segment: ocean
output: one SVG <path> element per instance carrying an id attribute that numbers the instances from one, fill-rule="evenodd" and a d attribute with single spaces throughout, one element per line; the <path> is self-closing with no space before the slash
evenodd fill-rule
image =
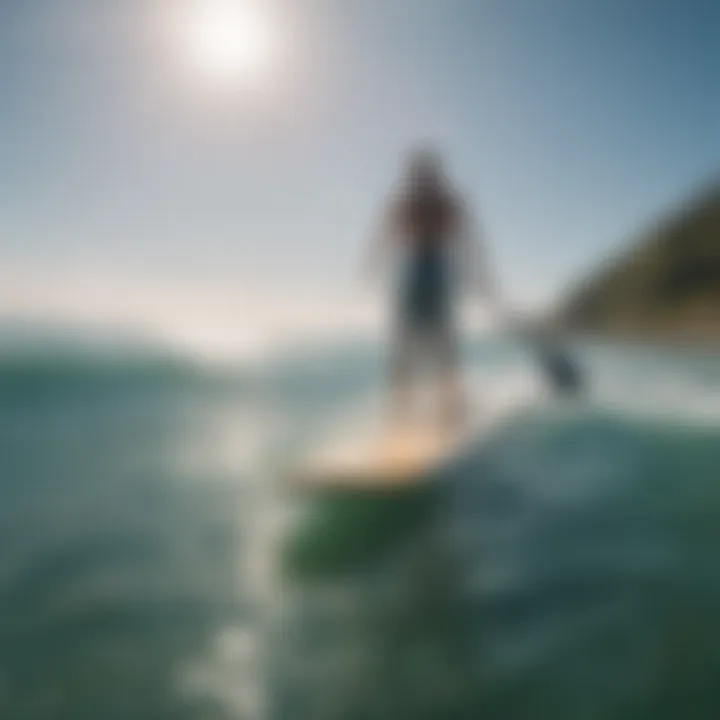
<path id="1" fill-rule="evenodd" d="M 376 346 L 355 342 L 322 345 L 244 361 L 213 363 L 179 350 L 50 334 L 29 339 L 17 333 L 0 341 L 0 717 L 9 720 L 212 720 L 218 719 L 359 720 L 484 717 L 502 720 L 706 719 L 720 718 L 720 566 L 720 357 L 707 352 L 585 344 L 575 348 L 588 384 L 579 399 L 552 398 L 528 351 L 506 338 L 488 335 L 465 349 L 479 412 L 507 409 L 502 421 L 428 491 L 413 497 L 316 498 L 289 493 L 281 481 L 293 458 L 378 396 L 384 364 Z"/>

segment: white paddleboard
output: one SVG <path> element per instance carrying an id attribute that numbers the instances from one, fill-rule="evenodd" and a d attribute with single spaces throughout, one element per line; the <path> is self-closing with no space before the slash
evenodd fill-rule
<path id="1" fill-rule="evenodd" d="M 480 441 L 498 421 L 498 415 L 491 413 L 452 429 L 425 424 L 384 426 L 380 423 L 374 424 L 368 421 L 347 429 L 309 453 L 292 474 L 292 485 L 304 487 L 336 487 L 377 489 L 412 486 L 432 478 L 461 455 L 464 450 Z"/>

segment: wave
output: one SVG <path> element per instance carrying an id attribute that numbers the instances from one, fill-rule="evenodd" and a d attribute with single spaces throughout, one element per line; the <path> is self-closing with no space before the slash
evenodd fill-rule
<path id="1" fill-rule="evenodd" d="M 0 399 L 4 401 L 62 394 L 75 396 L 101 392 L 123 393 L 138 389 L 147 392 L 191 387 L 252 390 L 262 388 L 292 404 L 293 399 L 302 404 L 312 398 L 365 389 L 381 369 L 378 348 L 373 343 L 339 337 L 334 341 L 290 343 L 263 357 L 218 358 L 197 345 L 191 346 L 136 329 L 15 320 L 0 324 Z"/>
<path id="2" fill-rule="evenodd" d="M 11 398 L 44 395 L 62 390 L 75 393 L 81 390 L 118 389 L 133 386 L 156 386 L 199 380 L 207 375 L 197 360 L 144 333 L 125 329 L 69 326 L 60 324 L 13 321 L 0 325 L 0 396 L 5 401 Z"/>

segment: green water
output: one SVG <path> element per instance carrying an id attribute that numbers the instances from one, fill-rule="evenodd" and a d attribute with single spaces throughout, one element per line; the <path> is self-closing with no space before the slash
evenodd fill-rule
<path id="1" fill-rule="evenodd" d="M 100 365 L 37 358 L 0 367 L 0 718 L 11 720 L 145 720 L 463 718 L 594 720 L 720 717 L 720 696 L 714 687 L 720 670 L 720 572 L 716 558 L 720 537 L 718 360 L 622 354 L 616 348 L 587 351 L 594 388 L 588 404 L 548 408 L 517 417 L 450 470 L 440 484 L 410 495 L 301 497 L 286 494 L 275 473 L 299 438 L 320 434 L 376 382 L 376 365 L 355 355 L 274 367 L 262 378 L 152 363 Z M 523 381 L 532 369 L 508 349 L 491 345 L 476 354 L 485 398 Z"/>
<path id="2" fill-rule="evenodd" d="M 457 468 L 429 505 L 426 496 L 367 497 L 357 505 L 351 497 L 322 498 L 295 531 L 302 563 L 294 556 L 292 580 L 287 582 L 286 631 L 278 641 L 279 687 L 285 690 L 274 706 L 276 717 L 389 718 L 713 718 L 720 708 L 715 680 L 720 670 L 720 574 L 715 556 L 719 544 L 720 458 L 718 430 L 624 420 L 611 414 L 587 414 L 553 421 L 529 418 L 508 429 L 504 437 Z M 403 521 L 390 532 L 388 518 L 397 512 Z"/>

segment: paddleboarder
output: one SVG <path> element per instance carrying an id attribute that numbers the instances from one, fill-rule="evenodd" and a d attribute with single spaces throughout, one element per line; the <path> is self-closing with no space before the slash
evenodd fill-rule
<path id="1" fill-rule="evenodd" d="M 432 385 L 438 390 L 440 417 L 444 422 L 455 423 L 463 419 L 467 405 L 460 364 L 457 319 L 458 290 L 462 276 L 489 294 L 488 271 L 482 260 L 479 238 L 470 220 L 471 214 L 463 198 L 449 181 L 438 153 L 429 147 L 413 151 L 407 162 L 401 188 L 390 200 L 382 218 L 381 227 L 371 255 L 371 268 L 386 263 L 390 255 L 400 261 L 394 301 L 393 333 L 389 376 L 394 418 L 405 421 L 411 409 L 421 370 L 429 364 L 432 371 Z"/>

